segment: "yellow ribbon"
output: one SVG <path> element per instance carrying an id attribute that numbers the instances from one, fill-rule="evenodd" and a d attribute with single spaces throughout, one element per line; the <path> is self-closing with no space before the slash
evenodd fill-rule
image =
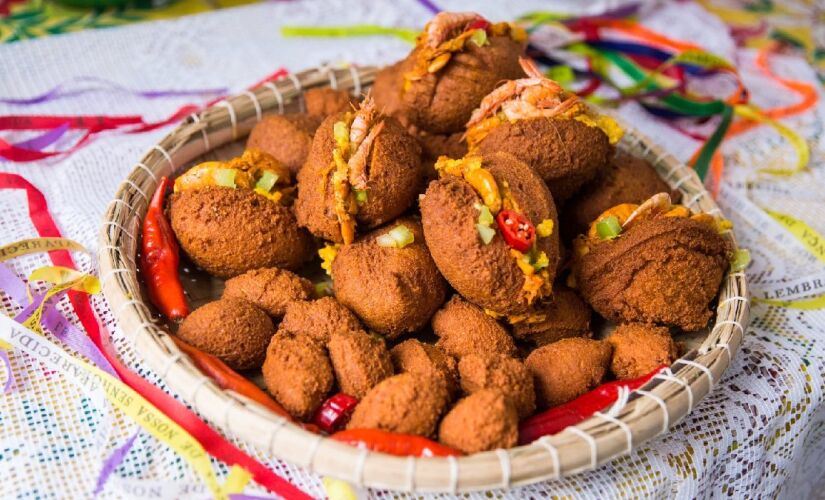
<path id="1" fill-rule="evenodd" d="M 13 258 L 35 253 L 39 253 L 57 250 L 71 250 L 89 253 L 87 249 L 75 241 L 63 238 L 35 238 L 31 239 L 22 240 L 0 247 L 0 262 Z"/>
<path id="2" fill-rule="evenodd" d="M 124 383 L 97 367 L 70 355 L 43 336 L 40 324 L 43 309 L 49 298 L 65 290 L 72 289 L 90 294 L 97 294 L 102 290 L 98 277 L 62 266 L 46 266 L 34 270 L 29 277 L 29 281 L 44 281 L 54 285 L 45 294 L 41 303 L 25 323 L 21 325 L 0 313 L 0 349 L 10 350 L 16 348 L 73 378 L 73 381 L 92 391 L 101 390 L 113 406 L 117 407 L 153 436 L 167 445 L 186 460 L 203 480 L 216 499 L 227 500 L 229 495 L 242 492 L 251 479 L 251 474 L 237 464 L 232 467 L 223 485 L 219 484 L 212 468 L 209 456 L 198 441 L 185 430 Z M 0 247 L 0 261 L 24 255 L 55 250 L 69 250 L 86 251 L 82 245 L 71 240 L 60 238 L 39 238 L 20 241 Z"/>
<path id="3" fill-rule="evenodd" d="M 734 113 L 741 117 L 768 125 L 775 129 L 780 135 L 788 141 L 795 150 L 797 154 L 797 163 L 795 168 L 791 169 L 762 168 L 758 171 L 773 175 L 782 176 L 787 176 L 792 175 L 806 168 L 809 161 L 810 153 L 807 142 L 797 133 L 777 121 L 767 117 L 751 106 L 747 105 L 734 106 Z"/>
<path id="4" fill-rule="evenodd" d="M 358 496 L 352 486 L 348 482 L 330 477 L 324 477 L 322 481 L 324 489 L 329 500 L 358 500 Z"/>
<path id="5" fill-rule="evenodd" d="M 752 300 L 757 303 L 762 303 L 787 308 L 801 310 L 816 310 L 825 308 L 825 295 L 813 298 L 793 301 L 784 301 L 772 299 L 764 299 L 753 297 Z"/>
<path id="6" fill-rule="evenodd" d="M 29 277 L 29 282 L 36 281 L 45 281 L 54 285 L 45 294 L 41 302 L 24 324 L 28 328 L 42 334 L 41 323 L 43 309 L 50 298 L 63 291 L 71 289 L 90 294 L 100 293 L 101 287 L 99 280 L 94 276 L 61 266 L 46 266 L 34 270 Z M 29 289 L 29 300 L 33 299 Z"/>
<path id="7" fill-rule="evenodd" d="M 239 466 L 234 466 L 223 486 L 219 485 L 211 465 L 208 455 L 199 442 L 180 426 L 144 399 L 141 395 L 119 380 L 95 366 L 69 355 L 59 347 L 41 335 L 17 323 L 5 316 L 0 315 L 0 339 L 51 367 L 72 377 L 73 382 L 77 383 L 89 391 L 101 390 L 110 403 L 125 413 L 150 434 L 167 445 L 187 461 L 201 477 L 216 499 L 227 499 L 228 495 L 242 491 L 250 479 L 250 474 Z"/>
<path id="8" fill-rule="evenodd" d="M 779 223 L 787 230 L 813 255 L 821 262 L 825 263 L 825 238 L 808 224 L 789 215 L 771 210 L 766 208 L 762 208 L 766 213 Z"/>

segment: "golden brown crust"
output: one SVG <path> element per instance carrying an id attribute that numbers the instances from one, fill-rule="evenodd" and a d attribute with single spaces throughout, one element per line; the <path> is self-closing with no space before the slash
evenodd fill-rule
<path id="1" fill-rule="evenodd" d="M 484 389 L 476 392 L 458 402 L 442 420 L 439 430 L 439 441 L 444 444 L 468 454 L 515 446 L 518 436 L 518 415 L 512 403 L 497 390 Z"/>
<path id="2" fill-rule="evenodd" d="M 593 389 L 602 382 L 609 365 L 612 350 L 610 344 L 600 341 L 581 338 L 567 338 L 534 350 L 526 359 L 525 364 L 533 375 L 538 405 L 541 409 L 559 405 L 571 400 Z"/>
<path id="3" fill-rule="evenodd" d="M 309 234 L 298 226 L 291 209 L 274 203 L 250 190 L 213 186 L 174 193 L 170 199 L 170 218 L 172 227 L 181 247 L 195 264 L 218 277 L 229 278 L 257 268 L 272 267 L 295 269 L 313 256 L 313 243 Z"/>
<path id="4" fill-rule="evenodd" d="M 330 115 L 342 112 L 351 111 L 359 100 L 346 90 L 337 90 L 330 87 L 316 87 L 305 91 L 303 95 L 307 114 L 318 119 L 319 122 L 323 119 Z"/>
<path id="5" fill-rule="evenodd" d="M 394 221 L 365 235 L 352 244 L 341 248 L 333 262 L 332 271 L 333 284 L 336 297 L 340 302 L 355 312 L 368 327 L 392 339 L 407 333 L 417 331 L 429 323 L 431 317 L 445 300 L 447 285 L 435 265 L 425 243 L 420 223 L 411 216 Z M 402 248 L 380 247 L 375 240 L 401 223 L 405 226 L 414 234 L 414 242 Z"/>
<path id="6" fill-rule="evenodd" d="M 413 204 L 420 189 L 422 178 L 420 146 L 415 138 L 409 135 L 396 120 L 390 117 L 380 117 L 376 123 L 383 120 L 385 128 L 376 137 L 368 164 L 367 199 L 361 204 L 355 217 L 360 229 L 374 228 L 399 216 Z M 336 114 L 327 118 L 317 130 L 307 162 L 298 175 L 298 195 L 295 206 L 298 222 L 316 236 L 339 243 L 343 242 L 339 225 L 334 210 L 334 199 L 331 176 L 329 176 L 324 190 L 324 176 L 329 170 L 335 145 L 333 134 L 334 123 L 342 119 L 343 114 Z"/>
<path id="7" fill-rule="evenodd" d="M 503 123 L 493 128 L 478 145 L 478 151 L 483 155 L 499 151 L 509 153 L 526 163 L 546 182 L 556 202 L 560 204 L 569 198 L 583 185 L 594 178 L 600 170 L 607 166 L 613 153 L 613 149 L 606 135 L 598 128 L 592 127 L 573 119 L 554 119 L 536 118 Z"/>
<path id="8" fill-rule="evenodd" d="M 265 115 L 262 120 L 254 126 L 247 140 L 247 149 L 258 149 L 270 154 L 288 168 L 293 176 L 299 172 L 309 153 L 315 131 L 321 123 L 321 118 L 304 114 L 297 113 L 282 115 Z"/>
<path id="9" fill-rule="evenodd" d="M 223 298 L 206 304 L 195 310 L 186 317 L 178 329 L 177 334 L 181 339 L 194 347 L 219 358 L 232 368 L 238 370 L 246 370 L 260 367 L 264 360 L 267 346 L 275 331 L 274 325 L 265 312 L 246 301 L 234 298 Z"/>
<path id="10" fill-rule="evenodd" d="M 362 327 L 356 316 L 348 309 L 332 297 L 324 297 L 313 301 L 298 301 L 288 304 L 284 317 L 279 328 L 295 334 L 306 335 L 322 345 L 326 345 L 334 333 L 344 333 L 352 331 L 361 331 Z"/>
<path id="11" fill-rule="evenodd" d="M 470 394 L 486 389 L 498 390 L 513 403 L 520 418 L 524 418 L 532 414 L 535 410 L 535 392 L 532 374 L 520 360 L 499 354 L 491 353 L 471 354 L 463 357 L 458 364 L 461 387 L 465 393 Z"/>
<path id="12" fill-rule="evenodd" d="M 684 218 L 663 217 L 640 221 L 615 240 L 594 245 L 588 254 L 584 255 L 576 267 L 576 282 L 581 295 L 599 314 L 614 322 L 644 322 L 680 327 L 688 332 L 704 328 L 711 316 L 709 304 L 715 297 L 729 262 L 729 247 L 712 225 Z"/>
<path id="13" fill-rule="evenodd" d="M 410 373 L 403 373 L 388 378 L 371 389 L 357 406 L 347 427 L 351 429 L 362 428 L 373 428 L 405 434 L 413 434 L 431 437 L 435 432 L 439 419 L 447 404 L 448 398 L 447 391 L 441 379 Z"/>
<path id="14" fill-rule="evenodd" d="M 315 291 L 312 282 L 289 271 L 277 268 L 262 268 L 249 271 L 226 281 L 222 297 L 232 297 L 245 300 L 262 309 L 273 318 L 280 318 L 285 314 L 288 304 L 294 301 L 305 301 L 310 299 Z"/>
<path id="15" fill-rule="evenodd" d="M 383 114 L 395 117 L 405 128 L 409 127 L 410 123 L 408 118 L 402 110 L 402 98 L 403 74 L 409 64 L 404 59 L 391 65 L 386 66 L 377 73 L 370 94 L 373 98 L 379 111 Z"/>
<path id="16" fill-rule="evenodd" d="M 611 363 L 611 371 L 617 379 L 632 379 L 641 377 L 648 374 L 661 365 L 671 365 L 678 357 L 678 349 L 671 336 L 668 328 L 648 324 L 636 323 L 626 323 L 618 326 L 606 340 L 613 346 L 613 355 Z"/>
<path id="17" fill-rule="evenodd" d="M 631 203 L 640 204 L 659 192 L 669 192 L 674 203 L 678 203 L 680 191 L 671 191 L 668 185 L 663 181 L 650 163 L 643 159 L 620 152 L 601 173 L 564 206 L 562 221 L 563 236 L 568 239 L 587 232 L 590 224 L 607 209 L 623 203 Z"/>
<path id="18" fill-rule="evenodd" d="M 498 233 L 488 245 L 481 241 L 476 227 L 479 211 L 473 206 L 482 201 L 474 189 L 464 180 L 453 176 L 447 176 L 430 184 L 424 198 L 420 203 L 424 233 L 427 245 L 441 273 L 457 291 L 469 301 L 502 314 L 519 314 L 527 312 L 530 305 L 522 291 L 525 279 L 502 236 Z M 557 218 L 553 200 L 543 181 L 525 164 L 504 153 L 496 153 L 483 158 L 483 167 L 489 169 L 499 183 L 508 182 L 513 198 L 535 226 L 547 219 L 552 219 L 556 228 Z M 558 230 L 549 237 L 539 239 L 538 248 L 546 253 L 549 261 L 549 280 L 553 279 L 559 258 Z"/>
<path id="19" fill-rule="evenodd" d="M 440 337 L 436 345 L 448 354 L 459 359 L 464 356 L 473 353 L 495 352 L 508 356 L 515 356 L 517 352 L 514 341 L 503 327 L 493 318 L 476 306 L 464 300 L 459 295 L 454 295 L 446 305 L 433 316 L 432 327 L 436 335 Z"/>
<path id="20" fill-rule="evenodd" d="M 408 90 L 401 94 L 401 111 L 409 116 L 412 123 L 420 129 L 433 134 L 447 134 L 462 131 L 472 112 L 486 95 L 490 92 L 502 81 L 525 76 L 517 59 L 524 52 L 524 44 L 515 41 L 508 36 L 490 36 L 488 45 L 479 47 L 471 43 L 466 45 L 464 51 L 454 53 L 447 65 L 436 73 L 425 75 L 422 79 L 412 82 Z M 420 49 L 414 49 L 402 66 L 402 72 L 412 67 Z"/>
<path id="21" fill-rule="evenodd" d="M 323 348 L 306 336 L 293 334 L 280 330 L 272 339 L 266 352 L 266 358 L 262 369 L 264 381 L 268 389 L 279 403 L 292 415 L 303 420 L 310 418 L 321 404 L 332 388 L 334 382 L 332 368 Z"/>
<path id="22" fill-rule="evenodd" d="M 427 375 L 434 375 L 442 378 L 450 396 L 454 397 L 458 389 L 458 370 L 456 360 L 437 346 L 423 343 L 415 339 L 409 339 L 393 347 L 390 352 L 396 372 L 401 373 L 409 373 Z"/>
<path id="23" fill-rule="evenodd" d="M 556 286 L 550 301 L 538 305 L 533 311 L 532 316 L 543 316 L 543 320 L 535 321 L 527 320 L 513 325 L 512 330 L 515 337 L 522 340 L 526 340 L 540 346 L 552 343 L 564 338 L 573 337 L 591 337 L 590 325 L 591 309 L 574 291 L 562 286 Z"/>
<path id="24" fill-rule="evenodd" d="M 383 341 L 362 331 L 349 331 L 347 332 L 333 332 L 328 345 L 329 354 L 340 390 L 360 400 L 373 387 L 381 381 L 394 373 L 391 358 L 386 346 Z"/>

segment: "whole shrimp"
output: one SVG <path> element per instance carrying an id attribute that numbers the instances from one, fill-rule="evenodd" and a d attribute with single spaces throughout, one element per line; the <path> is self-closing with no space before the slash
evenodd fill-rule
<path id="1" fill-rule="evenodd" d="M 374 141 L 384 128 L 384 121 L 372 126 L 377 116 L 376 106 L 372 97 L 367 95 L 361 107 L 356 113 L 350 128 L 350 156 L 348 160 L 348 172 L 349 182 L 356 190 L 364 190 L 367 186 L 367 162 Z"/>
<path id="2" fill-rule="evenodd" d="M 495 89 L 483 99 L 479 107 L 473 113 L 467 124 L 467 128 L 472 127 L 501 110 L 510 120 L 514 120 L 538 117 L 551 117 L 562 113 L 573 107 L 578 101 L 578 97 L 574 95 L 564 98 L 564 90 L 560 85 L 544 76 L 532 60 L 523 57 L 518 60 L 522 68 L 528 77 L 516 80 L 510 80 Z"/>
<path id="3" fill-rule="evenodd" d="M 438 48 L 440 44 L 449 39 L 454 33 L 463 31 L 469 24 L 478 21 L 484 21 L 483 17 L 476 13 L 470 12 L 440 12 L 425 26 L 426 44 L 433 49 Z"/>
<path id="4" fill-rule="evenodd" d="M 631 213 L 622 225 L 623 230 L 629 228 L 635 220 L 649 218 L 656 215 L 668 212 L 672 206 L 672 202 L 669 194 L 665 193 L 659 193 L 654 195 L 643 203 Z"/>

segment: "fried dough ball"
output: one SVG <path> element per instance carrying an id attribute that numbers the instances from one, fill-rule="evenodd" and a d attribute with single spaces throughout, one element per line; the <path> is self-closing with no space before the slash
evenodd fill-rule
<path id="1" fill-rule="evenodd" d="M 568 337 L 591 337 L 592 333 L 590 329 L 591 309 L 575 292 L 565 287 L 556 286 L 551 301 L 540 304 L 526 320 L 513 325 L 512 329 L 514 337 L 531 342 L 538 346 L 549 344 Z"/>
<path id="2" fill-rule="evenodd" d="M 447 175 L 430 184 L 420 203 L 424 233 L 427 245 L 438 268 L 453 288 L 469 301 L 500 314 L 512 315 L 527 313 L 532 303 L 523 288 L 526 281 L 525 276 L 505 239 L 497 232 L 488 245 L 481 240 L 476 226 L 479 216 L 478 206 L 482 203 L 481 197 L 467 181 L 456 176 Z M 547 220 L 557 221 L 555 206 L 546 185 L 526 164 L 505 153 L 496 153 L 482 158 L 482 167 L 488 170 L 500 185 L 508 184 L 512 198 L 535 227 Z M 553 231 L 549 237 L 538 238 L 536 248 L 545 253 L 549 264 L 546 269 L 549 282 L 553 280 L 559 257 L 558 231 Z"/>
<path id="3" fill-rule="evenodd" d="M 298 226 L 291 209 L 273 202 L 247 189 L 210 186 L 199 189 L 176 192 L 170 197 L 170 218 L 172 227 L 181 247 L 193 262 L 214 276 L 225 278 L 236 276 L 250 270 L 267 267 L 297 268 L 313 256 L 313 243 L 309 234 Z"/>
<path id="4" fill-rule="evenodd" d="M 600 170 L 607 166 L 613 153 L 613 148 L 610 144 L 607 135 L 599 128 L 589 126 L 575 119 L 558 119 L 536 118 L 503 123 L 491 129 L 477 145 L 477 151 L 484 155 L 499 151 L 511 154 L 531 167 L 547 184 L 556 203 L 560 204 L 572 196 L 583 185 L 594 178 Z"/>
<path id="5" fill-rule="evenodd" d="M 393 64 L 384 67 L 377 73 L 372 87 L 369 92 L 374 98 L 380 112 L 386 115 L 395 117 L 405 128 L 409 128 L 410 124 L 409 117 L 401 111 L 402 105 L 402 91 L 405 60 L 400 60 Z"/>
<path id="6" fill-rule="evenodd" d="M 568 201 L 563 210 L 564 216 L 561 222 L 564 236 L 569 239 L 586 232 L 591 222 L 606 210 L 622 203 L 641 203 L 657 193 L 671 191 L 668 185 L 664 182 L 650 163 L 643 159 L 620 152 L 600 174 L 583 188 L 575 197 Z M 681 194 L 677 191 L 672 191 L 671 199 L 677 203 Z"/>
<path id="7" fill-rule="evenodd" d="M 323 402 L 334 385 L 333 371 L 326 353 L 322 347 L 307 336 L 294 334 L 279 330 L 269 344 L 262 370 L 265 384 L 278 402 L 291 414 L 297 418 L 305 420 L 311 417 Z"/>
<path id="8" fill-rule="evenodd" d="M 472 394 L 484 389 L 490 389 L 497 390 L 510 399 L 517 411 L 519 418 L 524 418 L 532 414 L 535 410 L 535 393 L 532 373 L 525 366 L 520 360 L 494 353 L 486 353 L 484 354 L 472 354 L 462 357 L 458 365 L 461 387 L 465 393 Z"/>
<path id="9" fill-rule="evenodd" d="M 304 93 L 304 98 L 307 114 L 320 120 L 325 118 L 330 115 L 342 112 L 350 111 L 358 101 L 349 91 L 343 90 L 337 90 L 330 87 L 320 87 L 307 90 Z"/>
<path id="10" fill-rule="evenodd" d="M 342 392 L 359 399 L 363 398 L 368 391 L 382 380 L 393 375 L 393 367 L 390 355 L 383 340 L 374 337 L 362 331 L 334 332 L 331 336 L 328 346 L 329 353 L 338 384 Z"/>
<path id="11" fill-rule="evenodd" d="M 435 334 L 440 337 L 436 344 L 448 354 L 459 359 L 468 354 L 493 352 L 509 356 L 515 356 L 517 352 L 515 344 L 512 338 L 498 322 L 478 307 L 464 300 L 459 295 L 454 295 L 446 305 L 433 316 L 432 327 Z"/>
<path id="12" fill-rule="evenodd" d="M 395 119 L 379 115 L 373 126 L 384 123 L 383 129 L 376 137 L 366 164 L 367 180 L 366 199 L 358 205 L 357 212 L 354 217 L 359 229 L 371 229 L 397 218 L 414 203 L 419 192 L 422 180 L 420 145 Z M 330 170 L 336 145 L 333 133 L 334 124 L 343 119 L 343 114 L 336 114 L 327 118 L 317 130 L 308 159 L 298 175 L 298 195 L 294 206 L 298 222 L 313 234 L 321 238 L 339 243 L 343 242 L 340 225 L 335 212 L 334 177 Z"/>
<path id="13" fill-rule="evenodd" d="M 518 441 L 518 414 L 512 403 L 498 390 L 482 389 L 461 400 L 444 417 L 439 428 L 439 441 L 445 445 L 459 450 L 467 454 L 513 447 Z"/>
<path id="14" fill-rule="evenodd" d="M 465 44 L 463 51 L 453 53 L 445 66 L 434 73 L 427 73 L 420 78 L 409 82 L 405 89 L 404 75 L 415 68 L 417 59 L 425 48 L 419 43 L 396 70 L 396 77 L 389 73 L 380 80 L 380 90 L 375 96 L 380 108 L 391 109 L 397 104 L 397 112 L 408 117 L 411 125 L 430 134 L 448 134 L 462 131 L 472 112 L 484 96 L 494 89 L 497 84 L 503 80 L 519 78 L 524 75 L 517 58 L 523 54 L 525 44 L 521 41 L 515 41 L 510 35 L 493 35 L 487 37 L 488 43 L 481 47 L 472 42 Z M 397 89 L 394 93 L 391 88 Z"/>
<path id="15" fill-rule="evenodd" d="M 405 434 L 412 434 L 430 437 L 434 435 L 439 419 L 448 402 L 448 395 L 441 379 L 425 375 L 409 373 L 402 373 L 385 379 L 367 393 L 356 407 L 348 424 L 348 429 L 373 428 Z"/>
<path id="16" fill-rule="evenodd" d="M 296 301 L 287 305 L 286 312 L 280 325 L 281 329 L 295 334 L 306 335 L 322 345 L 327 345 L 334 333 L 344 333 L 354 331 L 362 332 L 362 325 L 352 312 L 332 297 L 324 297 L 313 301 Z"/>
<path id="17" fill-rule="evenodd" d="M 615 330 L 606 340 L 613 348 L 613 355 L 611 363 L 611 370 L 615 377 L 621 380 L 638 378 L 648 374 L 661 365 L 671 365 L 678 357 L 678 349 L 671 336 L 668 328 L 648 324 L 636 323 L 626 323 L 618 326 Z"/>
<path id="18" fill-rule="evenodd" d="M 444 302 L 448 286 L 436 267 L 425 243 L 420 223 L 415 218 L 407 217 L 395 221 L 363 236 L 355 242 L 340 249 L 332 265 L 333 288 L 336 298 L 359 316 L 366 326 L 392 339 L 419 330 L 429 323 L 431 317 Z M 414 240 L 403 248 L 385 247 L 379 245 L 376 239 L 402 224 L 412 233 Z"/>
<path id="19" fill-rule="evenodd" d="M 581 338 L 566 338 L 532 351 L 524 363 L 533 374 L 538 406 L 543 409 L 559 405 L 574 399 L 598 386 L 603 380 L 609 366 L 612 348 L 607 342 Z"/>
<path id="20" fill-rule="evenodd" d="M 576 282 L 582 296 L 599 314 L 614 322 L 644 322 L 678 327 L 686 331 L 699 330 L 706 325 L 712 314 L 709 305 L 715 296 L 729 264 L 729 248 L 726 242 L 710 224 L 680 217 L 661 217 L 639 221 L 615 239 L 594 245 L 576 267 Z"/>
<path id="21" fill-rule="evenodd" d="M 423 343 L 415 339 L 409 339 L 393 347 L 390 352 L 396 372 L 429 375 L 434 375 L 442 378 L 451 397 L 457 393 L 458 387 L 458 372 L 456 360 L 451 356 L 447 354 L 438 346 Z"/>
<path id="22" fill-rule="evenodd" d="M 464 134 L 460 132 L 449 134 L 435 135 L 419 132 L 416 136 L 422 147 L 422 166 L 425 178 L 428 182 L 438 178 L 438 174 L 434 166 L 439 157 L 444 156 L 452 158 L 460 158 L 465 156 L 468 152 L 468 147 L 466 143 L 463 139 Z"/>
<path id="23" fill-rule="evenodd" d="M 232 297 L 245 300 L 262 309 L 273 318 L 280 318 L 285 314 L 288 304 L 294 301 L 306 301 L 312 297 L 314 290 L 312 282 L 289 271 L 277 268 L 262 268 L 249 271 L 226 281 L 222 297 Z"/>
<path id="24" fill-rule="evenodd" d="M 299 113 L 278 115 L 271 114 L 265 115 L 262 120 L 255 125 L 249 135 L 246 148 L 251 149 L 258 149 L 270 154 L 288 168 L 293 176 L 298 173 L 306 160 L 310 150 L 314 134 L 321 122 L 322 118 Z"/>
<path id="25" fill-rule="evenodd" d="M 275 332 L 275 327 L 265 312 L 246 301 L 227 297 L 206 304 L 193 311 L 181 324 L 177 332 L 178 337 L 194 347 L 219 358 L 233 369 L 246 370 L 260 367 L 264 360 L 267 345 Z"/>

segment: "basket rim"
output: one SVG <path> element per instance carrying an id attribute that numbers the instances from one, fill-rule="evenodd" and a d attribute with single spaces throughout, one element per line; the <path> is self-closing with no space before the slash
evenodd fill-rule
<path id="1" fill-rule="evenodd" d="M 750 302 L 744 272 L 728 272 L 720 288 L 714 323 L 700 347 L 689 352 L 633 394 L 624 406 L 596 415 L 553 436 L 544 437 L 530 444 L 460 457 L 438 458 L 398 457 L 356 448 L 306 431 L 236 392 L 221 389 L 205 376 L 154 321 L 141 288 L 136 268 L 139 228 L 150 197 L 161 177 L 171 175 L 190 160 L 246 135 L 265 112 L 283 113 L 290 104 L 303 108 L 302 93 L 309 88 L 327 86 L 352 90 L 357 95 L 372 82 L 378 68 L 349 66 L 345 68 L 322 67 L 288 75 L 218 103 L 188 118 L 148 151 L 121 184 L 106 210 L 99 234 L 100 273 L 103 292 L 114 315 L 133 347 L 156 373 L 191 406 L 221 429 L 281 459 L 314 472 L 353 482 L 359 486 L 414 492 L 439 492 L 454 493 L 521 486 L 586 471 L 626 454 L 642 443 L 664 433 L 686 416 L 722 376 L 741 344 L 748 321 Z M 619 147 L 650 160 L 665 181 L 682 194 L 686 206 L 721 215 L 721 211 L 693 171 L 626 123 L 622 123 L 626 135 Z M 732 231 L 723 234 L 734 249 L 738 248 Z"/>

